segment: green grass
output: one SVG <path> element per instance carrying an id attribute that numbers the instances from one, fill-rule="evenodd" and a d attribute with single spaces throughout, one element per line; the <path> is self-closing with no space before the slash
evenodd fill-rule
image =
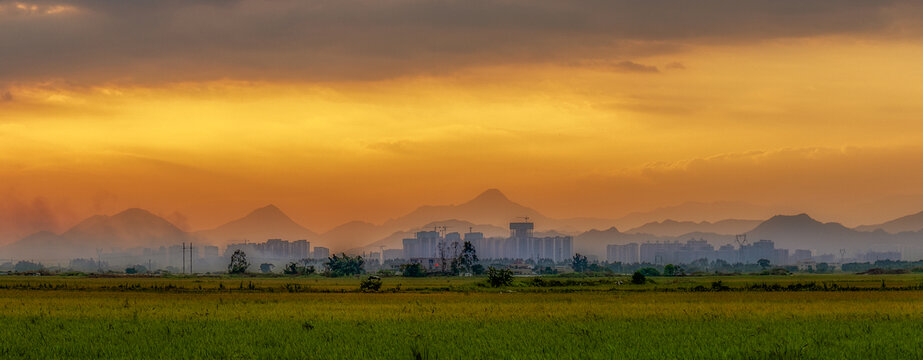
<path id="1" fill-rule="evenodd" d="M 830 291 L 769 292 L 757 291 L 699 292 L 677 290 L 710 283 L 718 278 L 655 278 L 656 284 L 619 286 L 604 282 L 548 289 L 528 286 L 530 279 L 517 279 L 515 286 L 500 290 L 479 286 L 483 279 L 385 278 L 386 289 L 401 284 L 400 292 L 358 293 L 358 279 L 297 278 L 243 279 L 244 289 L 238 289 L 241 279 L 0 277 L 0 358 L 362 358 L 407 359 L 415 358 L 516 359 L 597 358 L 601 359 L 722 358 L 854 358 L 921 358 L 923 347 L 923 291 Z M 722 282 L 736 287 L 759 282 L 786 283 L 811 281 L 848 284 L 871 290 L 879 290 L 882 279 L 896 287 L 920 284 L 920 276 L 894 275 L 867 277 L 851 275 L 815 275 L 803 277 L 721 277 Z M 311 287 L 315 292 L 287 292 L 283 285 L 296 283 Z"/>

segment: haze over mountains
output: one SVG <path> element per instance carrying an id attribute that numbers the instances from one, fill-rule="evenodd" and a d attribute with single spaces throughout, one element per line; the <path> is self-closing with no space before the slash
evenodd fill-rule
<path id="1" fill-rule="evenodd" d="M 243 217 L 212 229 L 193 232 L 194 237 L 208 243 L 225 245 L 229 243 L 256 242 L 262 242 L 270 238 L 275 238 L 295 240 L 305 240 L 316 241 L 318 237 L 316 233 L 300 225 L 274 205 L 269 205 L 255 210 Z"/>
<path id="2" fill-rule="evenodd" d="M 759 220 L 747 220 L 731 219 L 718 221 L 713 223 L 706 221 L 699 222 L 685 221 L 676 221 L 668 219 L 661 222 L 652 222 L 627 231 L 629 233 L 640 233 L 667 236 L 677 236 L 696 232 L 726 234 L 741 234 L 753 229 L 763 221 Z"/>
<path id="3" fill-rule="evenodd" d="M 479 231 L 488 236 L 507 236 L 509 221 L 520 221 L 527 217 L 536 224 L 536 232 L 559 233 L 575 236 L 575 251 L 605 257 L 605 245 L 652 241 L 684 241 L 692 238 L 705 239 L 716 245 L 733 243 L 735 234 L 746 233 L 751 240 L 768 239 L 775 241 L 778 247 L 815 250 L 819 253 L 833 253 L 845 248 L 855 251 L 916 248 L 923 242 L 923 212 L 880 224 L 851 229 L 837 223 L 822 223 L 805 214 L 772 216 L 766 220 L 675 221 L 668 218 L 646 223 L 623 232 L 616 225 L 635 222 L 643 218 L 657 216 L 655 212 L 633 214 L 621 219 L 553 219 L 536 210 L 512 201 L 497 189 L 489 189 L 467 202 L 456 205 L 423 206 L 403 216 L 378 224 L 359 221 L 347 222 L 320 235 L 300 225 L 276 206 L 269 205 L 256 209 L 242 217 L 212 229 L 186 232 L 161 217 L 142 209 L 129 209 L 111 216 L 99 215 L 91 217 L 60 234 L 44 231 L 33 234 L 0 249 L 5 257 L 9 254 L 20 258 L 57 259 L 95 256 L 97 248 L 107 251 L 166 246 L 187 242 L 222 246 L 238 242 L 261 242 L 271 238 L 312 241 L 312 246 L 325 246 L 334 251 L 364 252 L 377 251 L 381 248 L 401 248 L 401 239 L 413 236 L 414 232 L 447 225 L 449 232 Z M 717 205 L 689 204 L 664 209 L 664 213 L 675 214 L 678 208 L 697 209 L 740 209 L 747 206 L 738 203 L 725 203 Z"/>
<path id="4" fill-rule="evenodd" d="M 911 232 L 918 231 L 923 228 L 923 211 L 915 214 L 909 215 L 880 224 L 874 225 L 865 225 L 856 227 L 856 230 L 861 231 L 869 231 L 882 230 L 889 233 L 895 234 L 903 232 Z"/>
<path id="5" fill-rule="evenodd" d="M 72 258 L 87 258 L 96 256 L 96 250 L 125 249 L 143 247 L 156 248 L 161 246 L 190 241 L 193 237 L 166 220 L 145 210 L 132 208 L 111 216 L 103 215 L 92 216 L 59 235 L 45 231 L 31 235 L 7 246 L 4 250 L 19 257 L 42 259 L 66 260 Z"/>

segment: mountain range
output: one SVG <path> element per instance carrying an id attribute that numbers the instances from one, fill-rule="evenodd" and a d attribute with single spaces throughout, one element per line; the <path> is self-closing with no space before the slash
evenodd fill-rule
<path id="1" fill-rule="evenodd" d="M 865 225 L 857 227 L 856 230 L 861 231 L 869 231 L 882 230 L 889 233 L 895 234 L 905 232 L 914 232 L 923 229 L 923 211 L 918 213 L 902 217 L 883 223 L 875 225 Z"/>
<path id="2" fill-rule="evenodd" d="M 730 219 L 718 221 L 713 223 L 706 221 L 699 222 L 687 221 L 677 221 L 669 219 L 659 222 L 651 222 L 641 226 L 628 230 L 627 233 L 639 233 L 663 236 L 679 236 L 685 234 L 696 232 L 726 234 L 741 234 L 753 229 L 763 221 L 759 220 L 748 220 Z"/>
<path id="3" fill-rule="evenodd" d="M 319 234 L 298 224 L 275 205 L 267 205 L 216 228 L 191 232 L 185 232 L 164 219 L 143 209 L 128 209 L 117 214 L 92 216 L 60 234 L 44 231 L 33 234 L 0 249 L 21 258 L 66 258 L 95 256 L 97 248 L 107 251 L 145 247 L 153 248 L 193 241 L 199 244 L 225 245 L 236 242 L 261 242 L 273 237 L 289 240 L 307 239 L 315 246 L 327 246 L 333 251 L 365 252 L 377 251 L 381 248 L 401 248 L 401 239 L 413 236 L 414 232 L 447 225 L 449 232 L 481 231 L 487 236 L 508 236 L 507 223 L 527 217 L 536 223 L 537 233 L 575 235 L 574 251 L 605 256 L 605 245 L 652 241 L 684 241 L 692 238 L 708 240 L 716 245 L 733 243 L 735 234 L 746 233 L 751 241 L 766 239 L 775 240 L 777 247 L 814 249 L 820 252 L 836 253 L 840 248 L 861 250 L 916 247 L 923 235 L 923 212 L 877 225 L 861 226 L 853 230 L 837 223 L 820 223 L 806 214 L 774 216 L 765 221 L 732 219 L 716 221 L 676 221 L 668 218 L 642 224 L 622 233 L 614 225 L 620 223 L 630 223 L 651 215 L 629 215 L 634 220 L 577 218 L 571 219 L 555 219 L 510 200 L 500 190 L 490 189 L 459 205 L 423 206 L 405 215 L 379 224 L 357 221 L 349 222 Z M 725 209 L 746 206 L 737 203 L 710 206 Z M 710 207 L 706 205 L 687 205 L 688 208 Z M 669 208 L 663 213 L 672 213 L 677 208 Z"/>
<path id="4" fill-rule="evenodd" d="M 108 251 L 115 249 L 126 249 L 142 247 L 154 248 L 191 241 L 193 237 L 166 220 L 143 209 L 131 208 L 111 216 L 103 215 L 96 215 L 82 221 L 60 235 L 45 231 L 28 236 L 7 246 L 4 250 L 22 258 L 51 258 L 60 260 L 95 257 L 97 249 Z"/>

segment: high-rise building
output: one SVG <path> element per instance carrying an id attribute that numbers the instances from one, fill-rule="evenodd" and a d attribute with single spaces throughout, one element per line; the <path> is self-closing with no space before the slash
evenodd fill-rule
<path id="1" fill-rule="evenodd" d="M 639 245 L 636 243 L 629 243 L 631 244 L 619 245 L 607 245 L 607 259 L 610 263 L 619 262 L 625 264 L 634 264 L 640 262 Z"/>
<path id="2" fill-rule="evenodd" d="M 315 247 L 314 250 L 313 254 L 313 258 L 316 260 L 325 260 L 330 257 L 330 252 L 329 248 L 323 247 Z"/>

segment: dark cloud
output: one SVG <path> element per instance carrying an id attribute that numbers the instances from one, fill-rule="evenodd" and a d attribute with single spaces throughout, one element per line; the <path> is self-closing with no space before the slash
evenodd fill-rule
<path id="1" fill-rule="evenodd" d="M 655 66 L 646 65 L 637 63 L 630 61 L 624 61 L 613 64 L 613 68 L 619 71 L 627 72 L 646 73 L 660 73 L 659 69 Z"/>
<path id="2" fill-rule="evenodd" d="M 903 2 L 896 0 L 875 1 L 715 0 L 689 1 L 681 0 L 655 1 L 603 0 L 566 1 L 548 0 L 467 1 L 371 0 L 298 1 L 290 0 L 189 1 L 19 0 L 48 10 L 24 12 L 8 10 L 17 3 L 0 0 L 0 27 L 0 81 L 23 81 L 61 79 L 77 82 L 116 81 L 193 81 L 219 78 L 317 80 L 374 79 L 414 74 L 440 74 L 469 66 L 542 62 L 569 62 L 598 59 L 632 58 L 675 51 L 699 43 L 743 43 L 783 37 L 802 37 L 835 34 L 877 34 L 891 31 L 896 21 L 893 8 Z M 904 13 L 903 27 L 911 16 Z"/>

